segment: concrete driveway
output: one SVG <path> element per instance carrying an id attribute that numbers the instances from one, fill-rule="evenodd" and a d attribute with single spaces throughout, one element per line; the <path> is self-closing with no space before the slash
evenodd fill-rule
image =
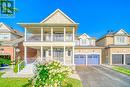
<path id="1" fill-rule="evenodd" d="M 80 67 L 76 67 L 77 72 L 79 75 L 81 79 L 83 86 L 84 87 L 130 87 L 130 77 L 114 71 L 110 69 L 103 66 L 78 66 Z"/>

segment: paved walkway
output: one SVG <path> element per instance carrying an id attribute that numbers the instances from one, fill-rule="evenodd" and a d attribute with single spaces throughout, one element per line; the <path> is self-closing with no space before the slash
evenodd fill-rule
<path id="1" fill-rule="evenodd" d="M 118 73 L 108 68 L 101 66 L 89 66 L 85 67 L 87 66 L 83 66 L 81 67 L 77 67 L 77 72 L 79 75 L 81 79 L 83 86 L 84 87 L 130 87 L 130 77 L 122 74 L 120 73 Z"/>

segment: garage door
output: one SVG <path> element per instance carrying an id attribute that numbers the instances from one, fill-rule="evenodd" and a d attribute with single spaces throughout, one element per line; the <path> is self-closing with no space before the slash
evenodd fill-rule
<path id="1" fill-rule="evenodd" d="M 98 65 L 99 63 L 100 55 L 98 54 L 90 54 L 88 55 L 87 56 L 87 65 Z"/>
<path id="2" fill-rule="evenodd" d="M 74 61 L 76 65 L 86 65 L 86 55 L 80 54 L 76 54 L 78 55 L 75 55 Z"/>
<path id="3" fill-rule="evenodd" d="M 126 54 L 125 57 L 126 57 L 125 60 L 126 58 L 125 63 L 128 65 L 130 65 L 130 54 Z"/>
<path id="4" fill-rule="evenodd" d="M 122 54 L 112 54 L 112 64 L 123 64 L 124 60 L 124 55 Z"/>

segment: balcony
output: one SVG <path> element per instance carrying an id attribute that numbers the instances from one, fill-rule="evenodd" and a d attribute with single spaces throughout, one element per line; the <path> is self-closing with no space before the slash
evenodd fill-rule
<path id="1" fill-rule="evenodd" d="M 63 42 L 64 40 L 67 41 L 73 41 L 73 35 L 71 34 L 66 34 L 65 36 L 65 40 L 64 38 L 64 34 L 52 34 L 54 35 L 48 34 L 43 34 L 41 37 L 41 34 L 27 34 L 26 38 L 26 42 L 43 42 L 41 41 L 46 42 L 55 41 L 59 41 Z M 42 36 L 43 36 L 43 37 L 42 38 Z"/>

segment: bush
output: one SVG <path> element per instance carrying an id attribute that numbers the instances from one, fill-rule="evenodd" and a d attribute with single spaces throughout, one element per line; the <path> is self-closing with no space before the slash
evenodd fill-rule
<path id="1" fill-rule="evenodd" d="M 11 64 L 11 60 L 10 59 L 0 58 L 0 66 L 3 64 L 10 65 Z"/>
<path id="2" fill-rule="evenodd" d="M 59 62 L 55 61 L 50 61 L 52 62 L 40 63 L 36 64 L 35 70 L 35 74 L 33 78 L 30 80 L 30 84 L 35 87 L 39 87 L 50 86 L 54 87 L 55 86 L 60 86 L 62 85 L 62 81 L 70 75 L 72 71 L 69 67 L 64 65 Z"/>
<path id="3" fill-rule="evenodd" d="M 13 70 L 16 74 L 18 71 L 18 64 L 20 63 L 16 63 L 16 65 L 15 65 Z"/>

